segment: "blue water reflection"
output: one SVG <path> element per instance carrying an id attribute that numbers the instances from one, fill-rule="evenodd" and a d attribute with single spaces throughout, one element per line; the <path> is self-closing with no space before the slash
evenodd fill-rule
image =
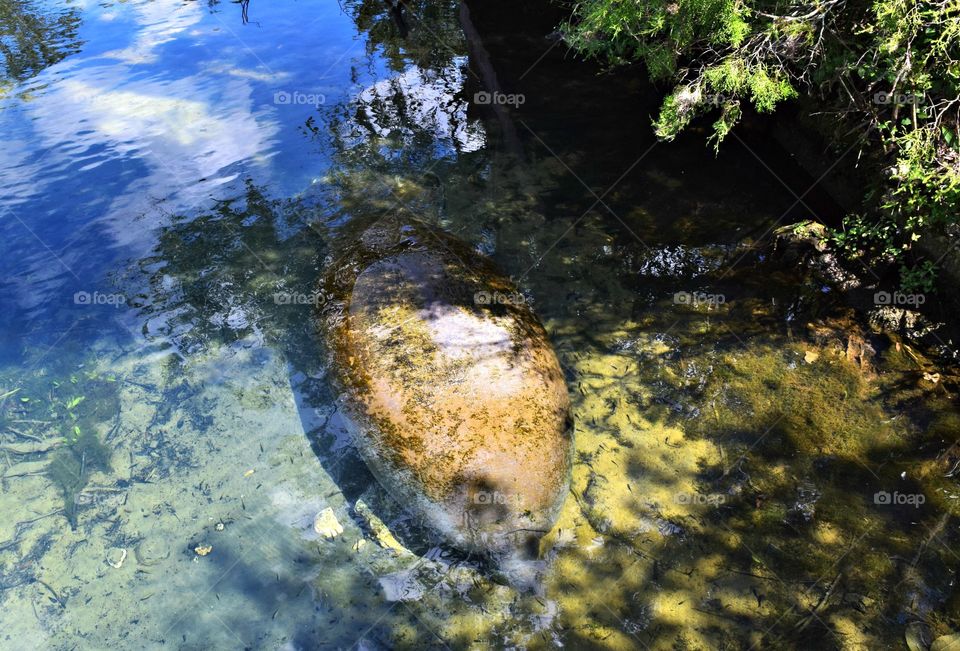
<path id="1" fill-rule="evenodd" d="M 84 332 L 103 332 L 116 320 L 116 310 L 77 309 L 73 294 L 118 291 L 111 275 L 124 260 L 142 258 L 155 246 L 157 229 L 169 223 L 171 215 L 193 214 L 242 194 L 243 180 L 250 179 L 276 196 L 292 196 L 326 173 L 330 155 L 302 135 L 302 124 L 322 122 L 326 108 L 345 102 L 352 94 L 386 76 L 386 64 L 369 52 L 352 19 L 335 3 L 266 3 L 249 8 L 250 22 L 244 24 L 240 5 L 167 1 L 92 3 L 82 7 L 78 39 L 83 48 L 11 87 L 1 102 L 0 125 L 7 143 L 0 153 L 0 211 L 3 215 L 0 251 L 5 353 L 55 339 L 74 326 L 73 338 Z M 37 12 L 56 12 L 58 5 L 44 5 Z"/>

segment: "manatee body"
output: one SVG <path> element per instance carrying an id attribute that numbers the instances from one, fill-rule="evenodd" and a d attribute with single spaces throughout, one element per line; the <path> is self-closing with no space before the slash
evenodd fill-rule
<path id="1" fill-rule="evenodd" d="M 319 316 L 340 398 L 340 408 L 352 428 L 357 448 L 380 483 L 397 499 L 458 546 L 470 550 L 522 559 L 535 555 L 538 538 L 551 528 L 568 490 L 572 449 L 568 393 L 560 367 L 541 324 L 513 285 L 486 260 L 457 239 L 420 221 L 391 215 L 365 230 L 321 282 L 324 304 Z"/>

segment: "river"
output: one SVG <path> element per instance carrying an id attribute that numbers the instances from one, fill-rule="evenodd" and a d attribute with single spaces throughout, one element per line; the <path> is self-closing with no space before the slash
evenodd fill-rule
<path id="1" fill-rule="evenodd" d="M 1 6 L 5 62 L 0 80 L 0 234 L 0 514 L 0 648 L 355 649 L 424 648 L 892 648 L 949 634 L 958 623 L 957 442 L 956 372 L 919 346 L 876 328 L 797 267 L 771 261 L 774 229 L 814 216 L 829 221 L 841 214 L 826 192 L 759 128 L 749 126 L 714 155 L 699 127 L 672 143 L 658 143 L 648 125 L 659 95 L 635 69 L 609 73 L 576 58 L 551 31 L 564 16 L 557 7 L 486 2 L 240 2 L 18 0 Z M 356 226 L 398 209 L 440 226 L 489 256 L 517 283 L 550 332 L 572 395 L 576 442 L 571 491 L 555 529 L 543 540 L 541 581 L 535 590 L 517 589 L 416 523 L 370 477 L 339 420 L 313 321 L 318 277 Z M 314 529 L 315 517 L 329 508 L 344 531 L 330 540 Z"/>

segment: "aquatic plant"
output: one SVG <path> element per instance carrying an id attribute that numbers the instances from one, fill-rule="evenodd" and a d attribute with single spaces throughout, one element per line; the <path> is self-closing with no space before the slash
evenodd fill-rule
<path id="1" fill-rule="evenodd" d="M 51 368 L 42 368 L 23 379 L 21 385 L 4 393 L 5 398 L 0 404 L 0 421 L 16 438 L 26 440 L 33 448 L 22 452 L 21 456 L 39 456 L 51 454 L 44 473 L 61 493 L 64 501 L 63 512 L 72 527 L 76 527 L 80 497 L 92 474 L 98 471 L 110 471 L 112 453 L 97 432 L 119 414 L 120 403 L 117 378 L 111 374 L 103 375 L 87 369 L 85 364 L 61 364 Z"/>

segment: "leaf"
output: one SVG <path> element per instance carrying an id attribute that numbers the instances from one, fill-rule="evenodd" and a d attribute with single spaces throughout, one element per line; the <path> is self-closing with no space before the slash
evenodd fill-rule
<path id="1" fill-rule="evenodd" d="M 79 396 L 72 399 L 66 404 L 66 408 L 69 410 L 73 409 L 78 405 L 85 400 L 85 396 Z"/>

